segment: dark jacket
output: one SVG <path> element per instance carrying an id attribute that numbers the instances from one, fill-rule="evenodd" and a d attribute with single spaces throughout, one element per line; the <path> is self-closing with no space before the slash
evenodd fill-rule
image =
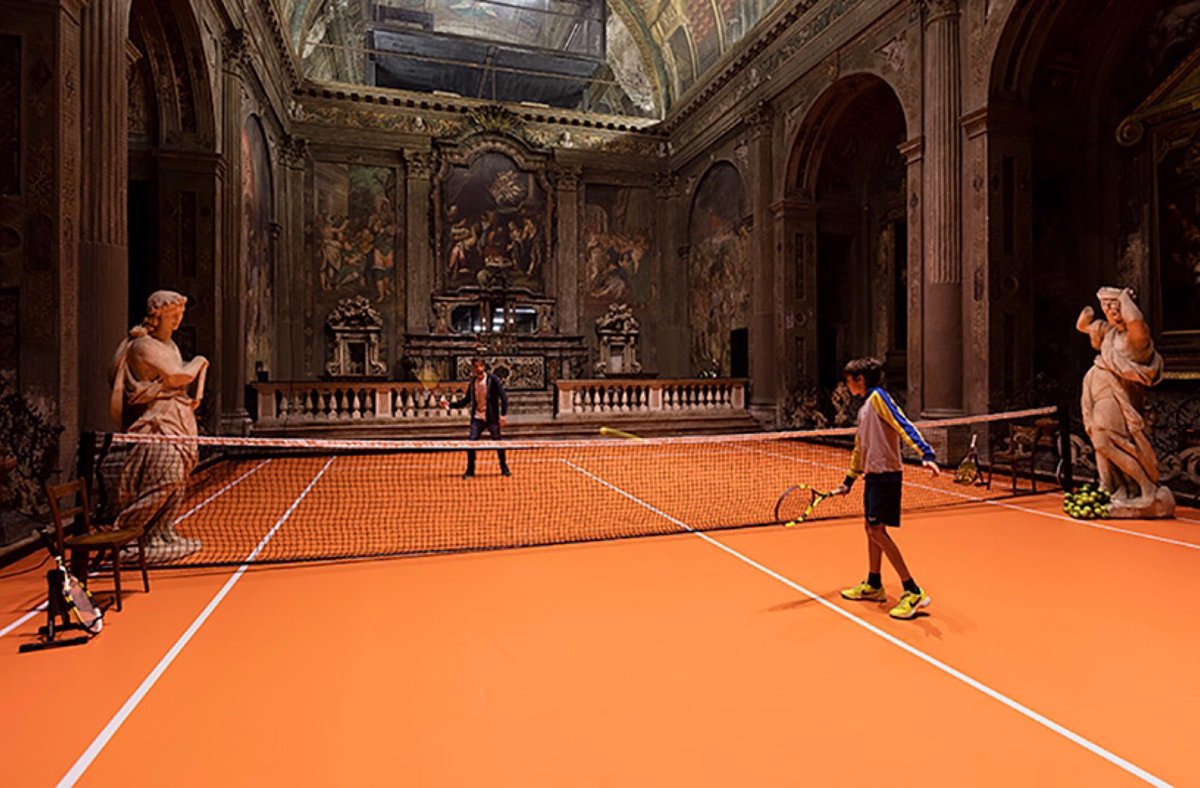
<path id="1" fill-rule="evenodd" d="M 488 373 L 486 377 L 487 392 L 486 415 L 486 424 L 498 424 L 501 416 L 507 415 L 508 403 L 508 397 L 504 385 L 495 375 Z M 470 415 L 474 416 L 476 404 L 475 399 L 476 378 L 472 377 L 468 382 L 465 397 L 450 404 L 454 409 L 467 408 Z"/>

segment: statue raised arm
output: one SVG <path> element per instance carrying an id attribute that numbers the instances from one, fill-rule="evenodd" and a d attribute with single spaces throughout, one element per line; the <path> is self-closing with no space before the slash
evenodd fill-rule
<path id="1" fill-rule="evenodd" d="M 1085 428 L 1094 446 L 1101 485 L 1112 493 L 1111 517 L 1169 517 L 1174 513 L 1174 499 L 1169 489 L 1160 485 L 1157 459 L 1148 435 L 1148 428 L 1142 415 L 1145 388 L 1159 384 L 1162 378 L 1163 363 L 1160 355 L 1155 351 L 1148 326 L 1129 289 L 1106 287 L 1097 292 L 1106 320 L 1097 320 L 1091 307 L 1085 307 L 1075 324 L 1078 330 L 1089 335 L 1092 347 L 1099 352 L 1084 379 L 1081 403 Z"/>
<path id="2" fill-rule="evenodd" d="M 185 439 L 197 435 L 195 412 L 203 400 L 208 361 L 200 355 L 185 363 L 172 337 L 183 319 L 187 297 L 172 291 L 157 291 L 148 298 L 146 316 L 141 324 L 132 328 L 114 356 L 111 372 L 111 414 L 123 432 L 177 436 L 186 440 L 160 444 L 135 444 L 126 457 L 121 472 L 118 494 L 121 509 L 116 526 L 141 529 L 147 534 L 148 559 L 166 560 L 182 557 L 200 548 L 199 540 L 186 539 L 177 534 L 173 525 L 186 492 L 188 477 L 198 460 L 198 445 Z"/>

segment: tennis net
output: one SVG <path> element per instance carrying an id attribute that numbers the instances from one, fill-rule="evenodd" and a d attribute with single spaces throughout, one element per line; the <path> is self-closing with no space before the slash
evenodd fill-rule
<path id="1" fill-rule="evenodd" d="M 132 501 L 151 536 L 150 559 L 158 567 L 307 561 L 483 550 L 772 525 L 779 495 L 797 483 L 828 491 L 843 481 L 853 446 L 854 428 L 647 439 L 517 440 L 499 442 L 319 440 L 205 437 L 189 439 L 154 435 L 106 434 L 97 467 L 98 485 L 110 518 Z M 916 456 L 907 457 L 903 503 L 905 511 L 968 504 L 1010 495 L 1014 484 L 1007 469 L 1015 461 L 1027 490 L 1032 469 L 1047 477 L 1063 467 L 1057 446 L 1058 410 L 1039 409 L 917 424 L 947 471 L 935 478 L 920 468 Z M 862 484 L 848 495 L 831 498 L 814 513 L 814 519 L 861 517 Z M 975 437 L 979 476 L 956 479 L 956 469 Z M 191 451 L 201 459 L 183 485 L 172 482 L 172 469 Z M 464 480 L 467 451 L 477 451 L 476 476 Z M 512 477 L 502 477 L 495 453 L 505 449 Z"/>

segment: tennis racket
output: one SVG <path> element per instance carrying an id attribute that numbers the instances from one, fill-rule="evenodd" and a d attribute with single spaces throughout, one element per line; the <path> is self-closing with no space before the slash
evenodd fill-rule
<path id="1" fill-rule="evenodd" d="M 786 527 L 793 527 L 811 518 L 819 506 L 827 499 L 837 494 L 833 491 L 822 491 L 805 484 L 799 484 L 790 487 L 782 494 L 775 505 L 774 514 L 774 522 L 782 523 Z"/>
<path id="2" fill-rule="evenodd" d="M 94 601 L 85 586 L 71 573 L 46 532 L 38 532 L 57 565 L 57 576 L 62 579 L 60 585 L 56 580 L 51 586 L 57 585 L 57 588 L 51 588 L 51 593 L 61 594 L 61 609 L 66 609 L 79 625 L 91 635 L 99 635 L 103 625 L 103 613 Z"/>
<path id="3" fill-rule="evenodd" d="M 600 428 L 600 435 L 607 437 L 611 437 L 640 442 L 644 442 L 645 439 L 634 434 L 617 429 L 605 426 Z"/>
<path id="4" fill-rule="evenodd" d="M 417 378 L 427 398 L 431 398 L 437 392 L 440 381 L 440 377 L 436 369 L 432 364 L 426 363 L 417 374 Z M 441 400 L 447 400 L 444 394 L 439 400 L 439 405 Z"/>
<path id="5" fill-rule="evenodd" d="M 979 477 L 979 473 L 977 451 L 977 436 L 972 433 L 971 443 L 967 454 L 959 464 L 956 471 L 954 479 L 955 483 L 963 485 L 968 485 L 976 481 Z"/>

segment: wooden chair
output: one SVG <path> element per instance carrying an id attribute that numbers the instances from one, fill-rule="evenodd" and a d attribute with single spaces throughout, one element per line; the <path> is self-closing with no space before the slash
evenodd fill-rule
<path id="1" fill-rule="evenodd" d="M 992 467 L 989 473 L 988 485 L 990 489 L 991 475 L 998 467 L 1007 466 L 1012 480 L 1012 492 L 1017 492 L 1017 480 L 1023 465 L 1027 469 L 1032 492 L 1037 492 L 1036 473 L 1037 457 L 1044 452 L 1050 454 L 1052 458 L 1056 456 L 1058 451 L 1055 436 L 1058 424 L 1055 419 L 1040 419 L 1032 426 L 1010 424 L 1006 447 L 992 454 Z"/>
<path id="2" fill-rule="evenodd" d="M 93 530 L 87 485 L 84 479 L 77 479 L 60 485 L 53 486 L 47 485 L 46 490 L 54 523 L 56 549 L 65 556 L 67 550 L 71 550 L 70 566 L 75 564 L 76 556 L 80 556 L 83 564 L 87 567 L 89 554 L 94 553 L 101 559 L 107 550 L 111 557 L 115 594 L 115 604 L 118 611 L 122 610 L 120 576 L 121 550 L 136 542 L 144 590 L 149 593 L 148 571 L 145 558 L 143 534 L 140 529 L 104 530 Z M 67 533 L 67 524 L 73 519 L 79 523 L 79 532 L 72 534 Z M 72 502 L 63 508 L 62 499 L 69 497 Z M 87 573 L 83 571 L 81 579 L 87 584 Z"/>

